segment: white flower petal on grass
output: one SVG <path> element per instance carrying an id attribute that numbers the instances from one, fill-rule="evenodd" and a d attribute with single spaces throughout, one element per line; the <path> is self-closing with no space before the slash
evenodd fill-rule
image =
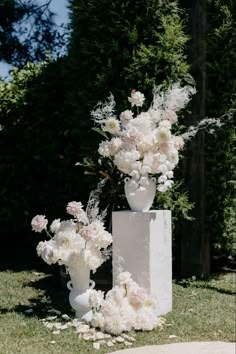
<path id="1" fill-rule="evenodd" d="M 53 309 L 50 309 L 46 312 L 51 313 L 55 313 L 57 315 L 61 315 L 61 311 L 60 311 L 56 309 L 52 308 Z"/>
<path id="2" fill-rule="evenodd" d="M 125 340 L 122 336 L 118 336 L 116 339 L 116 342 L 119 343 L 123 343 Z"/>
<path id="3" fill-rule="evenodd" d="M 95 342 L 94 344 L 93 342 L 93 348 L 97 350 L 101 349 L 100 348 L 100 343 L 99 342 Z"/>
<path id="4" fill-rule="evenodd" d="M 33 313 L 34 312 L 33 309 L 28 309 L 24 311 L 24 313 L 29 314 Z"/>
<path id="5" fill-rule="evenodd" d="M 115 344 L 111 341 L 108 341 L 107 344 L 108 347 L 113 347 L 114 345 Z"/>
<path id="6" fill-rule="evenodd" d="M 123 343 L 127 346 L 132 346 L 132 343 L 127 341 L 126 341 Z"/>

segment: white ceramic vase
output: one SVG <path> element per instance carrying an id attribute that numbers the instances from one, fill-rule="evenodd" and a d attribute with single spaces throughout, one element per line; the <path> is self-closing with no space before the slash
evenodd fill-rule
<path id="1" fill-rule="evenodd" d="M 90 291 L 95 287 L 95 282 L 90 279 L 90 270 L 84 261 L 80 261 L 75 265 L 67 267 L 71 280 L 67 284 L 67 286 L 70 291 L 69 297 L 69 301 L 71 306 L 75 311 L 77 318 L 82 318 L 88 321 L 92 319 L 92 312 L 91 308 L 89 304 L 89 299 Z"/>
<path id="2" fill-rule="evenodd" d="M 125 194 L 129 205 L 132 211 L 140 212 L 144 212 L 148 211 L 151 207 L 156 194 L 156 180 L 153 176 L 152 178 L 146 177 L 146 183 L 141 185 L 140 184 L 137 180 L 132 178 L 126 177 L 124 181 L 125 181 Z"/>

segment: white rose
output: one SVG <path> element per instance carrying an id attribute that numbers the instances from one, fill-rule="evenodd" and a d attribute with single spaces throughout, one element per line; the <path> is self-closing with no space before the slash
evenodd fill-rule
<path id="1" fill-rule="evenodd" d="M 127 122 L 133 118 L 133 112 L 129 110 L 127 110 L 125 111 L 120 114 L 120 118 L 123 125 L 125 126 L 127 123 Z"/>
<path id="2" fill-rule="evenodd" d="M 120 286 L 129 284 L 132 279 L 131 278 L 131 274 L 128 272 L 124 272 L 120 273 L 117 277 L 117 281 Z"/>
<path id="3" fill-rule="evenodd" d="M 77 218 L 79 222 L 81 222 L 85 224 L 88 223 L 88 218 L 86 213 L 83 209 L 83 206 L 81 202 L 71 201 L 73 202 L 69 202 L 66 208 L 67 213 L 71 215 L 72 215 Z"/>
<path id="4" fill-rule="evenodd" d="M 167 120 L 169 120 L 172 124 L 176 122 L 177 122 L 177 115 L 174 111 L 170 110 L 166 110 L 161 112 L 162 119 Z"/>
<path id="5" fill-rule="evenodd" d="M 112 117 L 110 118 L 108 118 L 105 122 L 104 132 L 105 131 L 106 131 L 112 134 L 112 135 L 116 135 L 119 134 L 120 130 L 120 124 L 118 120 L 116 118 Z"/>
<path id="6" fill-rule="evenodd" d="M 111 154 L 110 143 L 108 141 L 105 141 L 101 142 L 99 146 L 98 151 L 99 154 L 104 157 L 109 157 Z"/>
<path id="7" fill-rule="evenodd" d="M 144 94 L 143 95 L 140 91 L 136 91 L 134 89 L 131 93 L 131 97 L 128 97 L 128 101 L 130 102 L 132 107 L 134 106 L 141 107 L 142 107 L 145 99 Z"/>
<path id="8" fill-rule="evenodd" d="M 45 215 L 37 215 L 32 219 L 31 223 L 32 229 L 33 231 L 41 233 L 42 231 L 42 230 L 46 229 L 48 222 L 48 221 L 45 217 Z"/>
<path id="9" fill-rule="evenodd" d="M 160 144 L 164 142 L 169 141 L 171 138 L 171 134 L 170 130 L 164 127 L 160 127 L 155 130 L 155 135 L 158 143 Z"/>
<path id="10" fill-rule="evenodd" d="M 54 264 L 60 259 L 60 253 L 59 253 L 55 243 L 53 240 L 49 240 L 51 241 L 47 241 L 41 242 L 39 243 L 36 249 L 38 255 L 41 256 L 44 261 L 49 265 Z"/>

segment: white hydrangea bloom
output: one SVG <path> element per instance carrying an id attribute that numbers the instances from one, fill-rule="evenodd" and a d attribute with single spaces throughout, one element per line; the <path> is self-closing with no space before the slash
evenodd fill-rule
<path id="1" fill-rule="evenodd" d="M 91 321 L 91 325 L 96 328 L 100 328 L 103 332 L 104 331 L 105 321 L 105 319 L 102 313 L 98 312 L 95 312 L 93 315 L 93 317 Z"/>
<path id="2" fill-rule="evenodd" d="M 122 123 L 123 126 L 126 126 L 129 121 L 133 118 L 133 112 L 129 110 L 126 110 L 120 114 L 120 119 Z"/>
<path id="3" fill-rule="evenodd" d="M 39 242 L 36 249 L 38 256 L 42 257 L 43 260 L 49 265 L 57 263 L 61 256 L 59 251 L 56 245 L 54 240 L 48 240 L 50 241 Z"/>
<path id="4" fill-rule="evenodd" d="M 163 120 L 159 122 L 159 127 L 161 127 L 165 128 L 169 130 L 171 129 L 171 124 L 170 120 Z"/>
<path id="5" fill-rule="evenodd" d="M 136 150 L 132 149 L 134 150 L 129 151 L 123 150 L 119 151 L 114 157 L 114 163 L 120 171 L 124 172 L 124 173 L 128 174 L 133 170 L 135 169 L 135 163 L 140 157 L 140 153 Z"/>
<path id="6" fill-rule="evenodd" d="M 85 262 L 92 271 L 95 272 L 98 267 L 103 263 L 103 259 L 101 253 L 93 244 L 94 243 L 87 242 L 86 248 L 84 249 L 83 253 L 83 257 Z"/>
<path id="7" fill-rule="evenodd" d="M 160 127 L 155 130 L 155 136 L 157 140 L 158 144 L 160 144 L 164 142 L 169 141 L 171 138 L 171 134 L 170 130 L 164 127 Z"/>
<path id="8" fill-rule="evenodd" d="M 103 292 L 100 290 L 90 290 L 89 299 L 89 303 L 91 307 L 97 310 L 101 307 L 104 301 L 104 292 Z"/>
<path id="9" fill-rule="evenodd" d="M 153 127 L 153 123 L 150 115 L 148 112 L 144 112 L 140 114 L 135 118 L 134 118 L 127 124 L 126 129 L 128 130 L 132 128 L 136 128 L 142 135 L 147 135 L 152 133 Z"/>
<path id="10" fill-rule="evenodd" d="M 145 153 L 152 152 L 154 149 L 155 151 L 154 140 L 154 136 L 152 134 L 148 134 L 150 135 L 143 136 L 139 143 L 137 144 L 137 148 L 141 155 L 142 156 L 144 156 Z"/>
<path id="11" fill-rule="evenodd" d="M 176 123 L 178 119 L 177 120 L 177 115 L 174 111 L 170 110 L 165 110 L 161 111 L 161 118 L 164 120 L 168 120 L 171 124 Z"/>
<path id="12" fill-rule="evenodd" d="M 121 139 L 117 137 L 116 138 L 112 138 L 110 142 L 109 143 L 110 152 L 111 156 L 114 156 L 122 147 L 123 143 Z"/>
<path id="13" fill-rule="evenodd" d="M 61 223 L 60 219 L 56 219 L 51 223 L 50 228 L 51 232 L 55 233 L 60 229 Z"/>
<path id="14" fill-rule="evenodd" d="M 123 321 L 122 317 L 111 316 L 106 322 L 105 327 L 105 331 L 114 335 L 118 335 L 125 331 L 125 325 Z"/>
<path id="15" fill-rule="evenodd" d="M 176 136 L 172 137 L 172 139 L 174 146 L 176 149 L 176 150 L 180 150 L 182 149 L 184 145 L 184 141 L 182 137 L 180 136 Z"/>
<path id="16" fill-rule="evenodd" d="M 152 109 L 148 109 L 150 110 L 148 111 L 150 115 L 153 122 L 153 123 L 157 124 L 156 123 L 160 122 L 161 118 L 161 111 L 157 109 L 157 110 Z"/>
<path id="17" fill-rule="evenodd" d="M 117 283 L 120 285 L 118 286 L 126 285 L 130 284 L 131 280 L 132 280 L 131 275 L 129 272 L 124 272 L 120 273 L 117 277 Z"/>
<path id="18" fill-rule="evenodd" d="M 101 156 L 106 157 L 112 156 L 111 155 L 110 142 L 106 141 L 102 141 L 99 145 L 98 152 Z"/>
<path id="19" fill-rule="evenodd" d="M 143 95 L 140 91 L 136 91 L 134 89 L 131 93 L 131 97 L 128 97 L 128 101 L 130 102 L 132 107 L 134 106 L 141 107 L 142 107 L 145 99 L 144 94 Z"/>
<path id="20" fill-rule="evenodd" d="M 73 202 L 69 202 L 66 208 L 68 214 L 72 215 L 77 218 L 79 222 L 81 222 L 85 224 L 88 223 L 88 218 L 86 213 L 83 209 L 83 206 L 81 202 L 71 201 Z"/>

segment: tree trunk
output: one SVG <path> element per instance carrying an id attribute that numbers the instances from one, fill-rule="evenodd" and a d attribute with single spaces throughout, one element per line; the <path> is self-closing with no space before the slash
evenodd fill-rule
<path id="1" fill-rule="evenodd" d="M 205 141 L 204 132 L 199 132 L 189 146 L 187 157 L 185 164 L 185 177 L 190 193 L 190 199 L 194 202 L 195 206 L 193 213 L 194 221 L 184 223 L 183 232 L 181 243 L 181 276 L 186 277 L 194 275 L 201 278 L 208 277 L 210 270 L 210 257 L 209 238 L 205 228 L 206 207 L 205 192 L 205 174 L 204 145 Z M 206 0 L 191 0 L 191 6 L 192 45 L 191 48 L 192 74 L 195 80 L 198 92 L 193 99 L 192 108 L 192 116 L 190 119 L 190 125 L 195 124 L 205 116 L 206 86 Z"/>

